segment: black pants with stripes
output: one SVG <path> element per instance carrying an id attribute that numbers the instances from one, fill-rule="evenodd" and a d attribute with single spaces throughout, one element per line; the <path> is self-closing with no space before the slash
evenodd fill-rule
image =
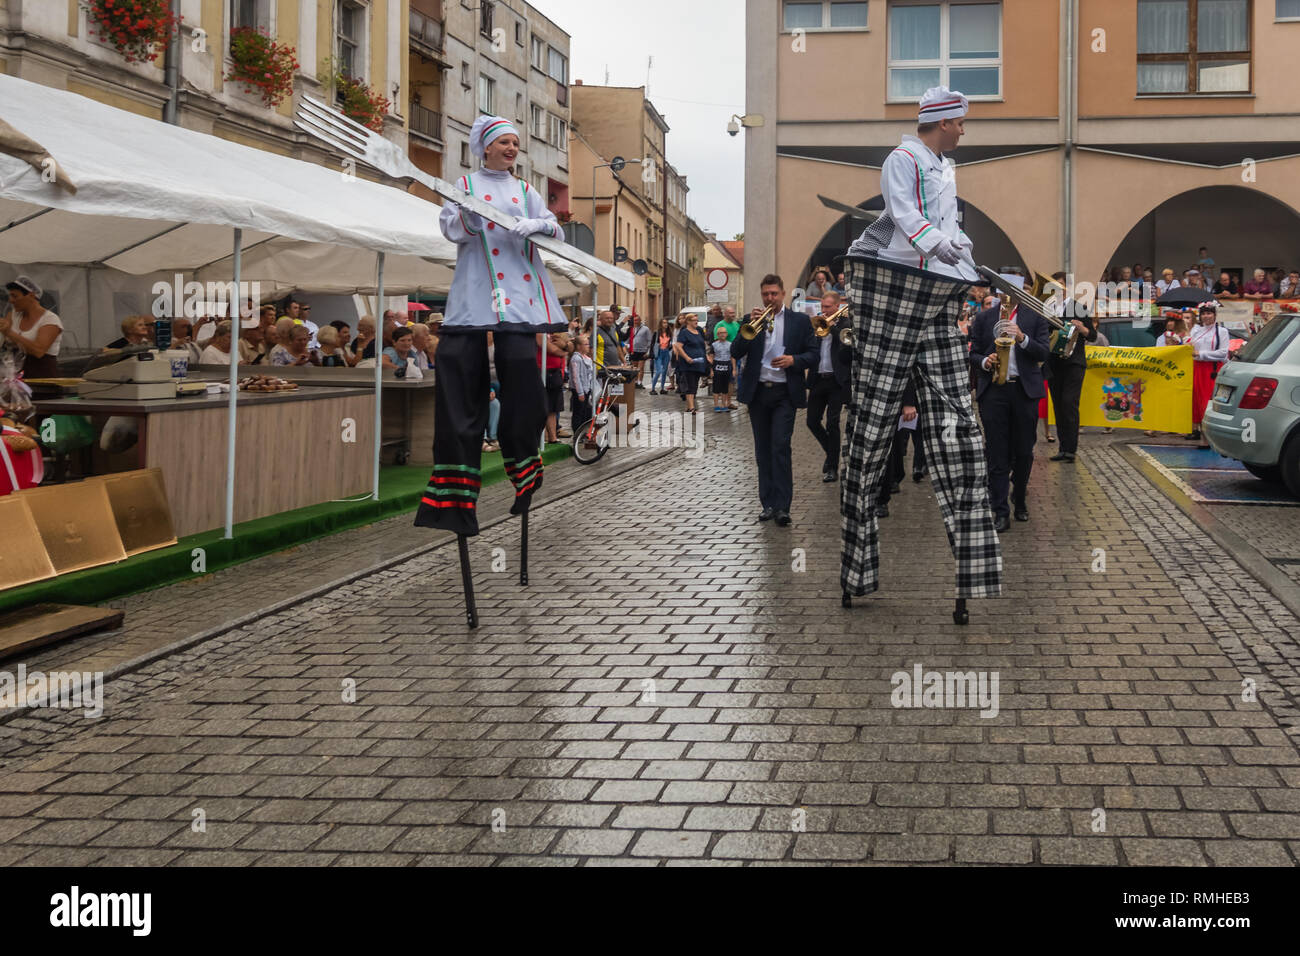
<path id="1" fill-rule="evenodd" d="M 490 376 L 486 330 L 443 330 L 435 359 L 435 426 L 432 476 L 415 517 L 415 526 L 437 528 L 469 536 L 478 535 L 476 507 L 481 480 L 482 442 L 489 415 Z M 501 406 L 498 434 L 505 469 L 517 492 L 511 514 L 526 513 L 534 492 L 541 486 L 543 473 L 540 442 L 547 415 L 546 397 L 537 358 L 536 334 L 498 331 L 493 336 L 495 366 Z"/>

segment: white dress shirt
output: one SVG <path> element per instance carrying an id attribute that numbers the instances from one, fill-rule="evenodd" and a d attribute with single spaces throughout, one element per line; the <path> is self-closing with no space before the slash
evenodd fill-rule
<path id="1" fill-rule="evenodd" d="M 786 381 L 786 369 L 772 367 L 773 360 L 784 354 L 783 334 L 784 326 L 784 309 L 780 309 L 775 313 L 772 330 L 766 337 L 759 377 L 761 381 L 782 382 Z"/>

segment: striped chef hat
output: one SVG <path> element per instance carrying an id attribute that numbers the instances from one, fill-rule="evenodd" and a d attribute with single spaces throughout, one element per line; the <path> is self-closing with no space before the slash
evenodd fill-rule
<path id="1" fill-rule="evenodd" d="M 474 123 L 470 135 L 470 150 L 479 160 L 483 158 L 488 145 L 497 138 L 503 135 L 509 134 L 520 135 L 514 125 L 504 118 L 497 116 L 479 116 Z"/>
<path id="2" fill-rule="evenodd" d="M 966 95 L 941 86 L 932 88 L 925 92 L 920 101 L 918 115 L 918 123 L 938 122 L 944 119 L 960 118 L 968 114 L 969 104 Z"/>

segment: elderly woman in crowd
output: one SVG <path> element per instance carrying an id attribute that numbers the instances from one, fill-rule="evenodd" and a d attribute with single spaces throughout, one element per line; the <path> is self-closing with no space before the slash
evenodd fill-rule
<path id="1" fill-rule="evenodd" d="M 319 360 L 318 364 L 323 367 L 334 367 L 347 368 L 349 364 L 346 357 L 339 344 L 340 333 L 333 325 L 327 325 L 318 329 L 317 336 L 319 345 L 318 356 Z"/>
<path id="2" fill-rule="evenodd" d="M 228 320 L 219 322 L 215 326 L 214 333 L 201 353 L 200 364 L 223 365 L 229 366 L 231 358 L 230 353 L 232 342 L 232 335 L 231 324 Z"/>

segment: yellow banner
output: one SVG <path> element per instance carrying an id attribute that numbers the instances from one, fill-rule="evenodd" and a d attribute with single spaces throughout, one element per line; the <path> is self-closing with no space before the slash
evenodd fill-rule
<path id="1" fill-rule="evenodd" d="M 1080 399 L 1080 424 L 1084 426 L 1131 428 L 1186 434 L 1192 430 L 1192 404 L 1193 350 L 1190 345 L 1179 346 L 1136 348 L 1086 346 L 1087 368 Z M 1054 408 L 1049 408 L 1049 421 L 1055 424 Z"/>

